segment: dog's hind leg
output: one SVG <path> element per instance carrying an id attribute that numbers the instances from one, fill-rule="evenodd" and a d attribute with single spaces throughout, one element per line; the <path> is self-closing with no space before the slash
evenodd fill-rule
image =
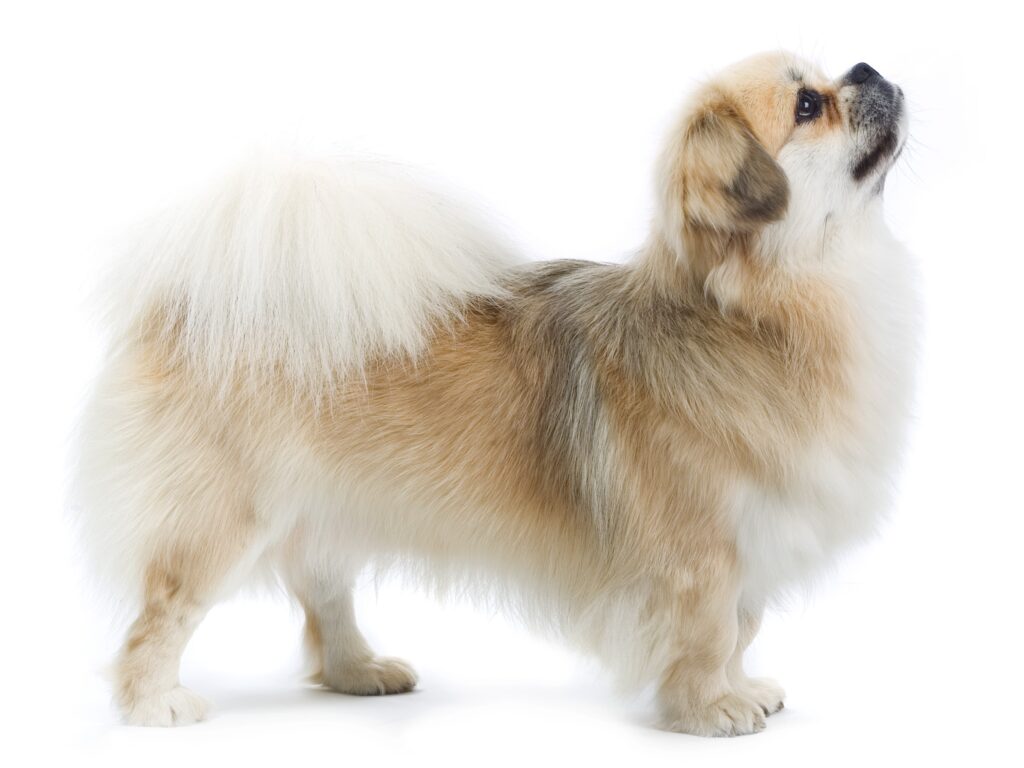
<path id="1" fill-rule="evenodd" d="M 356 695 L 378 695 L 409 692 L 417 683 L 417 675 L 410 666 L 400 659 L 376 656 L 357 626 L 354 610 L 353 585 L 358 569 L 343 562 L 319 562 L 310 559 L 310 553 L 298 546 L 290 547 L 289 560 L 285 568 L 285 580 L 306 614 L 305 642 L 314 670 L 313 679 L 334 691 Z"/>
<path id="2" fill-rule="evenodd" d="M 241 504 L 233 508 L 222 505 L 208 509 L 194 508 L 187 520 L 192 527 L 177 527 L 172 535 L 164 537 L 145 571 L 140 612 L 129 629 L 115 667 L 116 699 L 127 722 L 132 724 L 166 726 L 188 724 L 203 719 L 207 708 L 204 700 L 181 685 L 178 678 L 181 656 L 190 637 L 211 606 L 249 573 L 268 541 L 256 524 L 253 513 Z"/>

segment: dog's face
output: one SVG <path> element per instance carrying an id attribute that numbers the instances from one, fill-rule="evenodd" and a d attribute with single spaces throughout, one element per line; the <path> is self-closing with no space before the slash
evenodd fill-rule
<path id="1" fill-rule="evenodd" d="M 880 193 L 885 176 L 906 139 L 906 120 L 902 91 L 866 64 L 858 64 L 834 81 L 825 77 L 816 67 L 789 54 L 771 52 L 738 63 L 705 85 L 693 98 L 671 140 L 661 165 L 662 221 L 665 237 L 683 247 L 688 234 L 708 238 L 732 238 L 762 231 L 779 243 L 812 236 L 828 217 L 855 211 Z"/>

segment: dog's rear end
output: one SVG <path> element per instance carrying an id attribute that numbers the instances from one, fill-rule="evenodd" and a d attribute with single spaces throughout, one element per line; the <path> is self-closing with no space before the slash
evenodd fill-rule
<path id="1" fill-rule="evenodd" d="M 84 535 L 104 582 L 141 613 L 130 631 L 117 668 L 118 699 L 130 722 L 164 724 L 193 721 L 202 715 L 201 702 L 177 684 L 177 660 L 193 628 L 217 598 L 248 578 L 291 533 L 323 480 L 303 430 L 339 388 L 364 379 L 368 362 L 395 357 L 414 365 L 436 328 L 457 323 L 469 301 L 502 296 L 499 277 L 514 261 L 507 247 L 466 212 L 465 207 L 425 186 L 399 166 L 267 157 L 241 170 L 187 207 L 172 210 L 149 225 L 130 254 L 114 270 L 102 298 L 113 337 L 109 357 L 82 422 L 75 498 Z M 353 625 L 347 647 L 353 679 L 345 687 L 355 692 L 375 693 L 412 687 L 413 677 L 403 665 L 368 661 Z M 341 580 L 339 601 L 347 601 L 347 581 Z M 311 625 L 311 637 L 328 631 Z"/>

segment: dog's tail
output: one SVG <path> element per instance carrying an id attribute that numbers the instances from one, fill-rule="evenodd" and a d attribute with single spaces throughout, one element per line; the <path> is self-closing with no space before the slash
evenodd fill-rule
<path id="1" fill-rule="evenodd" d="M 193 202 L 166 213 L 144 230 L 128 256 L 117 265 L 103 297 L 116 346 L 135 340 L 140 333 L 167 335 L 187 363 L 215 380 L 252 369 L 280 371 L 302 387 L 320 387 L 333 378 L 357 372 L 368 358 L 394 354 L 414 356 L 424 348 L 432 327 L 456 315 L 470 297 L 501 294 L 500 275 L 514 261 L 509 248 L 464 205 L 429 188 L 404 167 L 377 162 L 265 158 L 238 171 Z"/>

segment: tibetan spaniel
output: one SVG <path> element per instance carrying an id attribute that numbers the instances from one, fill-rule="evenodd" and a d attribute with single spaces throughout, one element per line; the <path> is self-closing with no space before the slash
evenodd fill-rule
<path id="1" fill-rule="evenodd" d="M 190 636 L 212 604 L 262 574 L 272 573 L 305 611 L 307 648 L 322 685 L 348 695 L 410 692 L 418 680 L 409 664 L 373 653 L 353 614 L 353 584 L 363 568 L 402 567 L 440 590 L 470 588 L 597 658 L 627 685 L 654 687 L 664 728 L 703 736 L 757 733 L 784 704 L 780 686 L 744 673 L 743 656 L 772 600 L 813 578 L 843 549 L 873 533 L 887 505 L 904 436 L 915 344 L 915 297 L 912 261 L 882 220 L 883 184 L 908 135 L 902 90 L 862 62 L 835 80 L 793 55 L 769 53 L 740 62 L 697 88 L 670 131 L 656 171 L 656 210 L 648 240 L 628 263 L 523 260 L 462 204 L 397 165 L 300 159 L 255 162 L 183 205 L 155 218 L 105 283 L 110 349 L 80 427 L 74 501 L 85 539 L 101 570 L 135 612 L 115 667 L 115 699 L 128 723 L 169 726 L 203 719 L 205 702 L 179 683 L 179 661 Z"/>

